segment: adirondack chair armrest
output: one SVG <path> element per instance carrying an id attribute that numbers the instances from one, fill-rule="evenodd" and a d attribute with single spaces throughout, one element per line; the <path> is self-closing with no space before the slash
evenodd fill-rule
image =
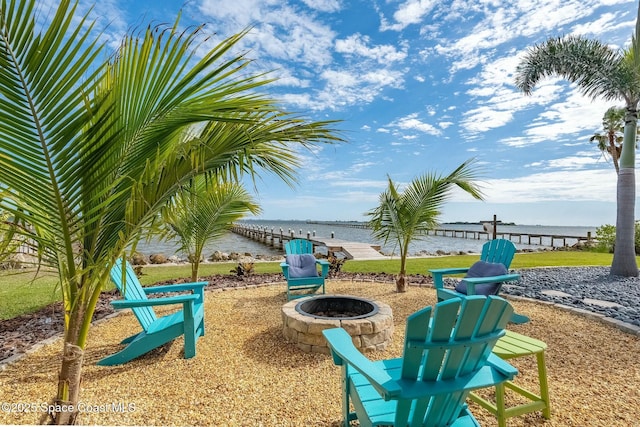
<path id="1" fill-rule="evenodd" d="M 351 366 L 364 376 L 385 400 L 390 400 L 395 398 L 400 394 L 402 390 L 399 384 L 382 369 L 363 355 L 354 345 L 351 336 L 342 328 L 333 328 L 324 330 L 322 332 L 329 344 L 335 364 L 341 366 L 345 364 Z"/>
<path id="2" fill-rule="evenodd" d="M 171 297 L 157 298 L 138 300 L 115 300 L 110 302 L 117 310 L 121 309 L 141 307 L 148 307 L 166 305 L 178 304 L 193 303 L 199 299 L 199 295 L 195 294 L 189 294 L 185 295 L 179 295 Z"/>
<path id="3" fill-rule="evenodd" d="M 487 364 L 497 371 L 508 377 L 509 380 L 511 380 L 518 374 L 518 370 L 513 366 L 501 358 L 496 355 L 492 353 L 487 360 Z"/>
<path id="4" fill-rule="evenodd" d="M 164 285 L 149 287 L 144 287 L 143 289 L 146 294 L 160 293 L 169 292 L 178 292 L 192 290 L 199 291 L 203 289 L 209 282 L 196 282 L 177 284 L 172 284 Z"/>
<path id="5" fill-rule="evenodd" d="M 503 282 L 519 280 L 521 276 L 516 273 L 511 273 L 513 274 L 508 274 L 496 276 L 478 277 L 468 278 L 464 278 L 464 281 L 468 283 L 478 284 L 487 283 Z"/>
<path id="6" fill-rule="evenodd" d="M 316 261 L 316 265 L 317 264 L 321 266 L 321 277 L 326 278 L 328 275 L 330 263 L 326 260 L 322 259 L 320 259 Z"/>
<path id="7" fill-rule="evenodd" d="M 447 275 L 460 274 L 465 273 L 470 269 L 467 267 L 462 267 L 458 268 L 453 268 L 433 269 L 429 270 L 432 274 Z"/>
<path id="8" fill-rule="evenodd" d="M 280 265 L 283 272 L 284 277 L 288 280 L 289 278 L 289 265 L 285 262 L 281 262 Z"/>
<path id="9" fill-rule="evenodd" d="M 321 274 L 320 272 L 321 277 L 325 278 L 328 276 L 329 266 L 330 265 L 328 261 L 318 259 L 320 260 L 316 260 L 316 264 L 321 266 Z M 289 278 L 289 266 L 286 262 L 282 262 L 281 261 L 280 266 L 283 272 L 284 277 L 288 280 Z"/>
<path id="10" fill-rule="evenodd" d="M 501 283 L 511 281 L 516 281 L 520 279 L 520 274 L 504 274 L 506 275 L 494 276 L 481 277 L 469 278 L 464 278 L 464 280 L 467 285 L 467 295 L 475 295 L 475 285 L 489 283 Z"/>
<path id="11" fill-rule="evenodd" d="M 439 380 L 437 383 L 421 381 L 400 379 L 396 382 L 402 387 L 402 391 L 398 398 L 403 399 L 415 399 L 427 396 L 434 396 L 453 393 L 463 390 L 474 390 L 493 386 L 506 380 L 511 380 L 517 374 L 517 370 L 503 360 L 501 366 L 497 367 L 488 362 L 485 366 L 474 372 L 466 375 L 446 380 Z M 496 355 L 490 355 L 495 358 L 499 359 Z"/>
<path id="12" fill-rule="evenodd" d="M 444 289 L 444 284 L 443 277 L 450 275 L 462 274 L 466 273 L 469 269 L 468 267 L 463 267 L 459 268 L 451 268 L 435 269 L 429 270 L 432 276 L 435 289 Z"/>

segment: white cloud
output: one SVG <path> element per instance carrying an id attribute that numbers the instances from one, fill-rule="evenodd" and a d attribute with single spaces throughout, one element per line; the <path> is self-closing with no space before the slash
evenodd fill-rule
<path id="1" fill-rule="evenodd" d="M 531 126 L 524 131 L 524 135 L 534 140 L 556 140 L 562 137 L 574 136 L 593 131 L 598 130 L 604 113 L 610 106 L 618 104 L 614 102 L 593 101 L 580 93 L 577 88 L 573 87 L 570 91 L 568 96 L 561 102 L 548 105 L 545 111 L 541 113 L 532 122 Z"/>
<path id="2" fill-rule="evenodd" d="M 624 28 L 633 28 L 635 22 L 632 20 L 620 22 L 620 15 L 612 13 L 604 13 L 595 21 L 574 25 L 571 34 L 592 36 L 601 34 L 603 30 L 608 31 L 615 31 Z"/>
<path id="3" fill-rule="evenodd" d="M 544 173 L 537 173 L 519 178 L 503 179 L 495 179 L 486 181 L 484 188 L 487 202 L 496 203 L 525 203 L 545 201 L 592 201 L 615 202 L 616 196 L 616 181 L 615 172 L 611 170 L 590 170 L 558 171 Z"/>
<path id="4" fill-rule="evenodd" d="M 359 34 L 354 34 L 344 39 L 336 40 L 335 44 L 336 52 L 351 55 L 355 55 L 363 58 L 372 59 L 381 64 L 389 64 L 398 61 L 403 61 L 407 56 L 407 48 L 405 45 L 399 52 L 394 45 L 380 45 L 369 47 L 371 41 L 368 36 Z"/>
<path id="5" fill-rule="evenodd" d="M 573 171 L 580 169 L 585 169 L 585 167 L 597 165 L 598 159 L 593 156 L 581 156 L 577 155 L 575 156 L 571 156 L 559 159 L 554 159 L 546 161 L 539 162 L 541 167 L 552 169 L 559 169 Z"/>
<path id="6" fill-rule="evenodd" d="M 412 24 L 417 24 L 421 22 L 422 18 L 430 12 L 437 3 L 435 0 L 407 0 L 399 6 L 399 8 L 393 13 L 394 24 L 389 24 L 385 18 L 381 18 L 381 31 L 391 30 L 400 31 Z"/>
<path id="7" fill-rule="evenodd" d="M 298 63 L 309 67 L 326 66 L 332 62 L 332 51 L 335 34 L 328 26 L 320 22 L 310 15 L 303 12 L 299 6 L 295 6 L 276 0 L 238 0 L 223 2 L 215 0 L 202 0 L 199 9 L 207 18 L 214 19 L 217 25 L 221 26 L 224 33 L 234 34 L 247 27 L 254 26 L 249 34 L 242 42 L 245 47 L 260 52 L 260 55 L 282 60 L 294 60 Z"/>
<path id="8" fill-rule="evenodd" d="M 426 123 L 418 119 L 418 113 L 414 113 L 407 116 L 401 118 L 389 125 L 398 128 L 402 130 L 415 130 L 424 133 L 432 135 L 437 136 L 442 134 L 441 130 L 438 129 L 434 126 L 428 123 Z"/>
<path id="9" fill-rule="evenodd" d="M 279 96 L 280 99 L 297 106 L 313 110 L 323 110 L 327 109 L 336 110 L 353 105 L 373 102 L 385 88 L 400 88 L 404 83 L 402 72 L 386 69 L 364 71 L 360 70 L 334 69 L 327 69 L 320 74 L 319 78 L 324 81 L 324 86 L 317 93 L 291 94 Z"/>
<path id="10" fill-rule="evenodd" d="M 340 0 L 302 0 L 308 7 L 324 12 L 336 12 L 340 10 L 342 6 Z"/>
<path id="11" fill-rule="evenodd" d="M 561 29 L 574 23 L 574 31 L 583 31 L 596 27 L 580 26 L 576 23 L 594 14 L 597 8 L 603 6 L 600 0 L 565 0 L 561 2 L 554 0 L 517 0 L 512 2 L 479 2 L 464 6 L 458 3 L 457 7 L 465 13 L 450 14 L 445 11 L 454 8 L 448 4 L 439 6 L 438 14 L 448 19 L 463 20 L 465 15 L 470 16 L 476 15 L 481 19 L 460 37 L 442 40 L 434 46 L 433 52 L 451 59 L 450 72 L 455 73 L 461 70 L 472 69 L 491 60 L 496 48 L 503 46 L 519 37 L 533 38 L 537 35 L 545 35 L 550 31 L 569 32 Z M 601 19 L 602 23 L 608 22 Z M 420 19 L 425 15 L 419 15 Z"/>

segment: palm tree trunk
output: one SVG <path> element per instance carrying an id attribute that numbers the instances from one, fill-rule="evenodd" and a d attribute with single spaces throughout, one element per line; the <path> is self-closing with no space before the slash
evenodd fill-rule
<path id="1" fill-rule="evenodd" d="M 625 119 L 624 137 L 620 159 L 620 170 L 618 175 L 617 190 L 616 240 L 613 259 L 610 274 L 628 277 L 638 277 L 638 270 L 635 253 L 635 145 L 638 114 L 634 104 L 627 107 Z"/>
<path id="2" fill-rule="evenodd" d="M 407 248 L 400 248 L 400 252 L 401 252 L 400 256 L 401 260 L 400 271 L 396 279 L 396 284 L 397 292 L 402 293 L 406 292 L 407 281 L 406 276 L 406 262 Z"/>
<path id="3" fill-rule="evenodd" d="M 611 265 L 610 274 L 619 276 L 630 277 L 638 277 L 638 272 L 635 253 L 635 168 L 621 168 L 618 176 L 617 193 L 617 206 L 616 237 L 613 260 Z"/>
<path id="4" fill-rule="evenodd" d="M 199 257 L 198 259 L 194 259 L 191 265 L 191 280 L 192 282 L 196 282 L 198 280 L 199 262 Z"/>
<path id="5" fill-rule="evenodd" d="M 53 404 L 55 411 L 49 415 L 52 424 L 61 425 L 74 425 L 77 418 L 84 350 L 83 345 L 85 340 L 81 340 L 84 319 L 86 310 L 83 303 L 79 302 L 77 306 L 73 308 L 69 318 L 69 324 L 65 336 L 63 352 L 63 357 L 58 380 L 58 392 Z"/>

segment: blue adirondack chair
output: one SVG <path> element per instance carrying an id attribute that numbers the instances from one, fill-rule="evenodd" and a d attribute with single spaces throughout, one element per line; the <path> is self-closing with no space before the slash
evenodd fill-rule
<path id="1" fill-rule="evenodd" d="M 125 299 L 112 301 L 111 304 L 117 309 L 131 308 L 142 328 L 140 332 L 120 342 L 127 345 L 124 349 L 99 361 L 98 365 L 108 366 L 126 363 L 184 334 L 184 358 L 193 358 L 196 353 L 196 341 L 198 337 L 204 335 L 204 287 L 208 282 L 199 282 L 160 286 L 143 288 L 130 264 L 126 262 L 126 269 L 122 270 L 122 260 L 118 260 L 110 272 L 111 279 Z M 174 305 L 181 304 L 183 309 L 159 318 L 153 310 L 154 306 Z M 146 294 L 189 291 L 192 293 L 149 299 Z"/>
<path id="2" fill-rule="evenodd" d="M 510 240 L 502 239 L 495 239 L 487 242 L 483 245 L 480 260 L 470 267 L 462 268 L 429 269 L 433 279 L 439 301 L 461 296 L 478 294 L 485 295 L 498 295 L 504 283 L 519 280 L 520 274 L 509 274 L 508 270 L 516 252 L 516 247 Z M 444 287 L 444 276 L 462 274 L 466 272 L 466 277 L 456 286 L 455 291 Z M 514 313 L 511 322 L 519 324 L 529 322 L 529 317 Z"/>
<path id="3" fill-rule="evenodd" d="M 314 292 L 321 288 L 324 295 L 325 291 L 325 280 L 328 275 L 329 267 L 328 261 L 324 260 L 316 259 L 313 253 L 313 243 L 304 239 L 296 239 L 285 243 L 286 260 L 280 264 L 284 276 L 287 282 L 287 300 L 308 296 L 310 292 L 300 293 L 292 293 L 292 291 L 310 291 Z M 317 266 L 321 266 L 321 271 L 318 273 Z"/>
<path id="4" fill-rule="evenodd" d="M 513 311 L 511 305 L 499 296 L 475 296 L 438 302 L 434 307 L 427 307 L 409 316 L 407 321 L 403 357 L 373 362 L 360 353 L 354 345 L 349 334 L 342 328 L 326 329 L 323 333 L 329 344 L 335 364 L 342 367 L 342 378 L 343 421 L 345 427 L 349 426 L 351 420 L 357 419 L 361 426 L 475 426 L 480 426 L 468 409 L 465 401 L 470 391 L 495 385 L 511 379 L 517 374 L 517 370 L 491 352 L 497 340 L 505 334 L 504 329 Z M 356 412 L 350 412 L 351 404 Z"/>

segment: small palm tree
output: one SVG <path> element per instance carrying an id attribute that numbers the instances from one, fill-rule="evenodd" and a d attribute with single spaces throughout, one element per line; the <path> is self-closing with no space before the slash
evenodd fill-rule
<path id="1" fill-rule="evenodd" d="M 590 142 L 597 142 L 599 150 L 602 152 L 603 156 L 609 155 L 611 159 L 617 174 L 619 174 L 619 158 L 621 153 L 623 140 L 625 108 L 611 107 L 605 112 L 602 122 L 603 132 L 597 132 L 590 138 Z"/>
<path id="2" fill-rule="evenodd" d="M 397 292 L 405 292 L 407 283 L 406 278 L 406 263 L 409 245 L 412 241 L 426 236 L 428 231 L 437 227 L 437 221 L 443 205 L 449 198 L 453 189 L 457 186 L 477 199 L 482 200 L 482 195 L 475 181 L 478 175 L 470 160 L 462 164 L 449 175 L 443 176 L 430 173 L 417 177 L 401 192 L 398 187 L 389 176 L 387 189 L 379 195 L 380 205 L 365 214 L 370 217 L 369 224 L 373 231 L 373 236 L 385 242 L 393 241 L 397 246 L 400 252 L 400 271 L 396 279 Z"/>
<path id="3" fill-rule="evenodd" d="M 635 30 L 629 47 L 623 50 L 617 50 L 602 42 L 578 36 L 569 36 L 550 39 L 529 49 L 516 69 L 515 84 L 524 94 L 530 94 L 537 83 L 544 77 L 554 75 L 560 76 L 577 85 L 584 94 L 594 99 L 599 98 L 606 100 L 625 100 L 624 135 L 620 157 L 617 188 L 616 244 L 610 274 L 622 276 L 638 276 L 638 269 L 636 260 L 634 243 L 635 199 L 635 145 L 637 130 L 638 113 L 637 108 L 640 101 L 640 7 L 639 4 Z"/>
<path id="4" fill-rule="evenodd" d="M 180 250 L 187 254 L 192 267 L 191 281 L 197 281 L 200 262 L 203 258 L 204 246 L 227 233 L 232 224 L 248 213 L 256 214 L 260 212 L 259 207 L 242 185 L 232 182 L 223 182 L 200 176 L 187 184 L 171 201 L 163 210 L 162 218 L 167 227 L 167 231 L 163 237 L 167 239 L 177 239 L 181 242 Z"/>
<path id="5" fill-rule="evenodd" d="M 78 3 L 60 0 L 49 24 L 35 25 L 43 3 L 36 0 L 0 1 L 0 187 L 7 195 L 0 199 L 0 208 L 30 227 L 16 229 L 37 244 L 39 259 L 58 272 L 65 316 L 61 363 L 53 405 L 57 408 L 73 407 L 75 411 L 58 410 L 51 415 L 53 424 L 72 424 L 76 421 L 84 356 L 93 313 L 111 268 L 139 238 L 141 232 L 178 191 L 201 174 L 233 178 L 265 171 L 293 184 L 299 162 L 291 145 L 308 146 L 315 143 L 339 141 L 328 122 L 310 122 L 282 111 L 273 100 L 254 91 L 270 82 L 264 76 L 247 74 L 248 59 L 230 53 L 244 33 L 230 37 L 196 59 L 195 50 L 199 29 L 182 30 L 177 20 L 173 26 L 145 30 L 141 35 L 127 35 L 115 55 L 104 61 L 98 36 L 92 36 L 92 25 L 74 15 Z M 215 134 L 205 139 L 176 140 L 176 135 L 208 123 L 218 123 Z"/>

